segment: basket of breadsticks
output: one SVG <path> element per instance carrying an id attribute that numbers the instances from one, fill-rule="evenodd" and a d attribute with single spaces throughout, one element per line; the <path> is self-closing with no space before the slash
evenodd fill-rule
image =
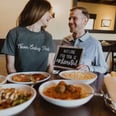
<path id="1" fill-rule="evenodd" d="M 109 99 L 105 99 L 105 102 L 108 107 L 114 112 L 116 112 L 116 72 L 114 71 L 111 72 L 104 76 L 104 84 L 106 88 L 107 94 L 107 98 Z"/>

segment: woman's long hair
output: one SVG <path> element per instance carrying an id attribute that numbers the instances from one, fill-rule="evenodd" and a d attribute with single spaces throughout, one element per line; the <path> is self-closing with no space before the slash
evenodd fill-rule
<path id="1" fill-rule="evenodd" d="M 31 25 L 35 23 L 39 20 L 41 19 L 41 18 L 46 12 L 51 10 L 52 8 L 51 4 L 46 0 L 29 0 L 29 1 L 24 8 L 20 15 L 18 19 L 18 26 L 22 26 L 23 27 Z"/>

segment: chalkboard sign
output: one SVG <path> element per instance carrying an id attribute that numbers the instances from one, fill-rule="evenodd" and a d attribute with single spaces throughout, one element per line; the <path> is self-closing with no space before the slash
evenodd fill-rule
<path id="1" fill-rule="evenodd" d="M 75 47 L 63 46 L 58 46 L 58 48 L 57 52 L 55 56 L 54 64 L 54 68 L 57 69 L 57 68 L 60 69 L 58 68 L 65 69 L 73 69 L 77 67 L 80 61 L 82 54 L 83 49 Z"/>

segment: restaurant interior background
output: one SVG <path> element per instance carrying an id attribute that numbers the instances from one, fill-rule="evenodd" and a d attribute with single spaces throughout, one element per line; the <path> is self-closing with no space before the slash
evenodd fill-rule
<path id="1" fill-rule="evenodd" d="M 90 20 L 90 25 L 93 24 L 93 25 L 90 29 L 91 34 L 97 39 L 100 40 L 110 40 L 115 41 L 116 39 L 116 31 L 114 31 L 115 22 L 116 6 L 109 5 L 103 4 L 97 4 L 81 2 L 78 2 L 78 5 L 86 7 L 90 13 L 90 14 L 94 14 L 96 15 L 96 19 L 91 23 L 91 21 Z M 47 0 L 50 1 L 53 6 L 53 10 L 55 11 L 55 17 L 54 19 L 50 21 L 50 23 L 47 28 L 47 30 L 51 33 L 52 33 L 54 41 L 55 40 L 60 40 L 67 35 L 69 35 L 70 34 L 68 24 L 69 11 L 73 4 L 73 0 Z M 16 22 L 17 18 L 28 0 L 0 0 L 0 39 L 5 39 L 6 35 L 9 30 L 10 29 L 16 26 Z M 106 30 L 104 31 L 92 31 L 93 29 L 96 30 Z M 0 60 L 0 64 L 5 62 L 5 58 L 4 61 L 4 62 Z M 1 67 L 3 71 L 3 67 Z M 2 72 L 5 73 L 5 71 Z"/>
<path id="2" fill-rule="evenodd" d="M 72 4 L 73 0 L 61 0 L 63 1 L 57 0 L 48 0 L 52 3 L 54 11 L 55 11 L 55 19 L 51 20 L 49 25 L 48 26 L 47 30 L 52 33 L 54 39 L 61 39 L 65 36 L 70 34 L 68 26 L 68 21 L 69 11 L 72 6 Z M 16 21 L 18 16 L 22 10 L 24 6 L 27 2 L 29 0 L 9 0 L 11 1 L 5 0 L 0 0 L 0 15 L 1 13 L 0 20 L 0 38 L 5 38 L 7 33 L 9 29 L 14 28 L 12 27 L 16 26 Z M 81 2 L 78 2 L 79 5 L 86 7 L 89 11 L 89 12 L 93 14 L 97 14 L 97 16 L 96 20 L 95 25 L 94 25 L 96 29 L 111 30 L 113 30 L 115 21 L 116 6 L 114 6 L 103 4 L 97 4 Z M 116 40 L 116 33 L 98 33 L 92 32 L 92 35 L 98 39 L 101 40 Z M 103 26 L 101 25 L 102 19 L 108 19 L 110 24 L 109 26 Z"/>

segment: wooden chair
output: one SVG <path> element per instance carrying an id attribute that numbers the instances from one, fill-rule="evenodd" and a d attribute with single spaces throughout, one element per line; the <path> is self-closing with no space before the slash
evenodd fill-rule
<path id="1" fill-rule="evenodd" d="M 112 54 L 112 70 L 115 71 L 116 71 L 116 56 L 114 51 Z"/>

